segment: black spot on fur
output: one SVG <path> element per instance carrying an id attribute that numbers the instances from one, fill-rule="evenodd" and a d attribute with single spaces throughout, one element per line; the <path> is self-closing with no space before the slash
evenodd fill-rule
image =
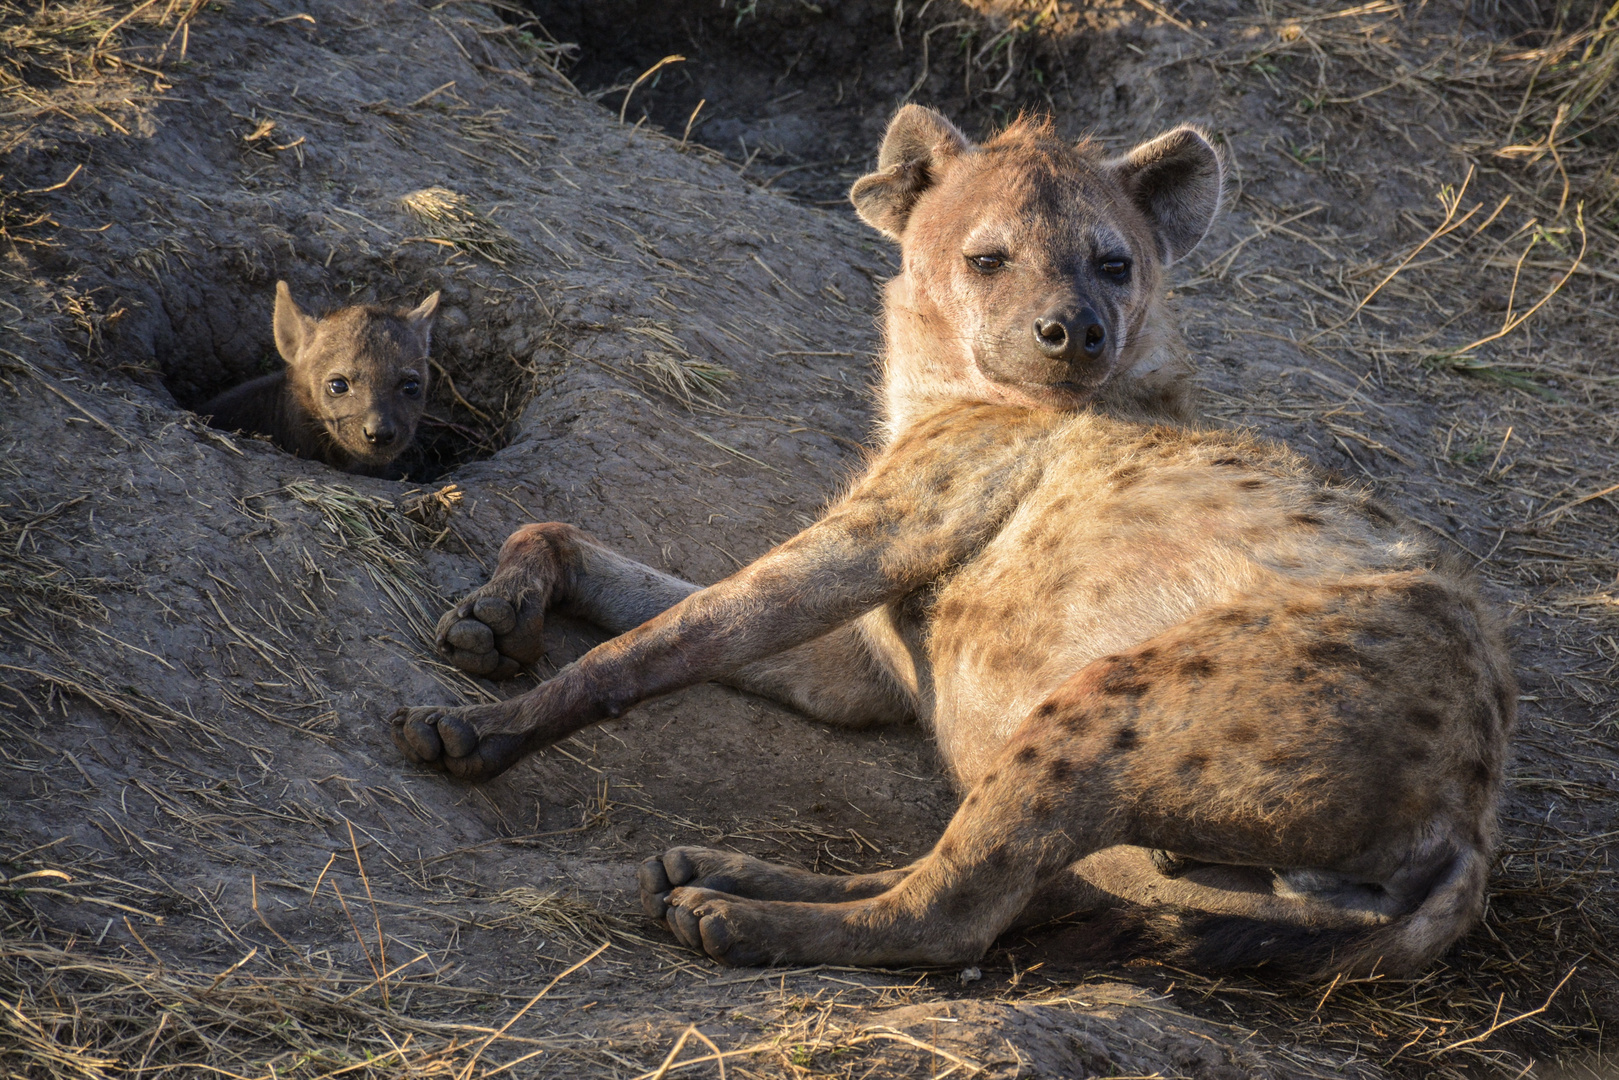
<path id="1" fill-rule="evenodd" d="M 1048 701 L 1039 706 L 1036 710 L 1035 715 L 1044 719 L 1048 719 L 1054 715 L 1058 710 L 1058 704 Z"/>
<path id="2" fill-rule="evenodd" d="M 1056 758 L 1047 767 L 1047 778 L 1054 783 L 1064 783 L 1070 780 L 1074 771 L 1073 764 L 1065 759 Z"/>
<path id="3" fill-rule="evenodd" d="M 1113 750 L 1117 752 L 1127 752 L 1133 750 L 1139 744 L 1139 738 L 1136 728 L 1131 725 L 1122 726 L 1115 732 L 1112 745 Z"/>
<path id="4" fill-rule="evenodd" d="M 1306 659 L 1323 666 L 1363 666 L 1366 658 L 1348 642 L 1326 639 L 1317 639 L 1306 644 L 1301 651 Z"/>
<path id="5" fill-rule="evenodd" d="M 1018 750 L 1014 755 L 1014 759 L 1017 763 L 1026 765 L 1031 764 L 1039 759 L 1040 755 L 1039 751 L 1036 747 L 1029 745 Z"/>
<path id="6" fill-rule="evenodd" d="M 1486 760 L 1480 759 L 1473 764 L 1473 779 L 1479 786 L 1487 786 L 1493 782 L 1495 775 L 1495 770 Z"/>
<path id="7" fill-rule="evenodd" d="M 1062 729 L 1075 735 L 1083 734 L 1090 727 L 1091 717 L 1087 712 L 1079 709 L 1074 709 L 1064 716 L 1061 722 Z"/>
<path id="8" fill-rule="evenodd" d="M 1148 692 L 1152 684 L 1140 673 L 1140 665 L 1150 661 L 1156 654 L 1151 650 L 1144 650 L 1134 658 L 1120 657 L 1109 658 L 1111 662 L 1099 683 L 1099 690 L 1105 695 L 1139 697 Z"/>
<path id="9" fill-rule="evenodd" d="M 1151 683 L 1136 675 L 1133 670 L 1109 673 L 1102 681 L 1100 687 L 1102 693 L 1113 696 L 1141 697 L 1151 689 Z"/>
<path id="10" fill-rule="evenodd" d="M 1238 487 L 1248 491 L 1257 490 L 1266 486 L 1265 481 L 1257 478 L 1248 478 L 1238 482 Z"/>
<path id="11" fill-rule="evenodd" d="M 1436 731 L 1443 723 L 1443 716 L 1437 711 L 1422 705 L 1414 705 L 1407 710 L 1407 718 L 1413 725 L 1428 731 Z"/>
<path id="12" fill-rule="evenodd" d="M 1180 666 L 1180 672 L 1183 676 L 1205 678 L 1212 676 L 1215 670 L 1215 666 L 1210 658 L 1202 656 L 1197 656 L 1184 661 Z"/>
<path id="13" fill-rule="evenodd" d="M 1227 741 L 1238 744 L 1246 744 L 1256 741 L 1258 737 L 1257 732 L 1249 725 L 1245 723 L 1236 723 L 1226 730 L 1225 735 Z"/>
<path id="14" fill-rule="evenodd" d="M 1325 524 L 1324 519 L 1312 514 L 1297 513 L 1290 515 L 1289 519 L 1291 523 L 1303 527 L 1319 527 Z"/>
<path id="15" fill-rule="evenodd" d="M 1201 773 L 1208 765 L 1210 761 L 1210 755 L 1202 751 L 1194 751 L 1183 756 L 1177 766 L 1178 772 L 1189 777 Z"/>
<path id="16" fill-rule="evenodd" d="M 1223 457 L 1214 460 L 1210 463 L 1214 466 L 1239 467 L 1247 464 L 1246 460 L 1236 457 Z"/>

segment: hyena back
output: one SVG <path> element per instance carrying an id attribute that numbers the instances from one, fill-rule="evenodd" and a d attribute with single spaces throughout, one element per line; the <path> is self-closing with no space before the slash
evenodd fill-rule
<path id="1" fill-rule="evenodd" d="M 1356 489 L 1329 481 L 1289 448 L 1191 421 L 1186 357 L 1162 301 L 1162 269 L 1200 241 L 1221 199 L 1220 158 L 1199 133 L 1182 127 L 1115 159 L 1023 123 L 976 147 L 937 113 L 909 105 L 890 124 L 875 171 L 851 192 L 859 213 L 902 246 L 903 270 L 887 289 L 883 445 L 861 478 L 816 524 L 720 583 L 702 589 L 621 557 L 568 525 L 527 525 L 506 542 L 494 577 L 441 620 L 440 648 L 466 671 L 503 678 L 538 658 L 545 609 L 562 606 L 619 634 L 520 699 L 469 708 L 401 709 L 393 718 L 395 741 L 408 756 L 473 780 L 495 775 L 532 751 L 656 695 L 711 678 L 769 696 L 830 722 L 854 726 L 916 717 L 931 727 L 964 800 L 933 851 L 902 871 L 832 878 L 707 849 L 677 848 L 641 866 L 642 903 L 683 941 L 726 963 L 946 964 L 977 958 L 1008 926 L 1126 903 L 1168 916 L 1147 921 L 1168 956 L 1213 967 L 1267 961 L 1297 971 L 1410 973 L 1434 959 L 1478 919 L 1495 838 L 1495 809 L 1517 696 L 1503 642 L 1469 575 L 1434 542 Z"/>

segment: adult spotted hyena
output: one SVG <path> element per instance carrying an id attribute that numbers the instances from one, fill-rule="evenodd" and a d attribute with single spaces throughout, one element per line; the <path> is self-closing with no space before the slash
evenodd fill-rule
<path id="1" fill-rule="evenodd" d="M 930 726 L 965 799 L 933 851 L 902 871 L 827 878 L 711 849 L 675 848 L 641 866 L 642 902 L 683 941 L 726 963 L 945 964 L 973 959 L 1017 922 L 1127 902 L 1158 910 L 1156 942 L 1181 960 L 1216 965 L 1274 960 L 1300 970 L 1412 972 L 1444 951 L 1480 914 L 1515 690 L 1505 650 L 1471 580 L 1435 543 L 1358 491 L 1332 482 L 1284 446 L 1190 422 L 1185 361 L 1162 300 L 1162 268 L 1199 243 L 1221 200 L 1221 160 L 1197 130 L 1178 128 L 1115 159 L 1025 122 L 976 147 L 938 113 L 908 105 L 889 126 L 875 171 L 851 191 L 861 217 L 902 245 L 903 271 L 888 285 L 884 428 L 870 467 L 816 524 L 724 581 L 702 589 L 623 558 L 566 524 L 526 525 L 505 543 L 495 575 L 440 622 L 439 647 L 466 671 L 500 678 L 537 659 L 544 611 L 561 606 L 619 634 L 525 696 L 492 706 L 400 709 L 394 738 L 407 756 L 477 781 L 497 774 L 530 752 L 655 696 L 711 678 L 774 698 L 830 723 L 856 726 L 915 717 Z"/>

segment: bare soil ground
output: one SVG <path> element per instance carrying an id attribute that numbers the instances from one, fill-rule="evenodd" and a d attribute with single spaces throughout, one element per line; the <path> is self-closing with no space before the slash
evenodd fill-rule
<path id="1" fill-rule="evenodd" d="M 795 0 L 496 4 L 312 0 L 0 0 L 0 1064 L 8 1076 L 245 1076 L 1334 1076 L 1587 1075 L 1619 1010 L 1619 899 L 1609 858 L 1619 834 L 1619 365 L 1615 12 L 1591 4 L 1014 2 Z M 978 133 L 1027 106 L 1121 147 L 1182 120 L 1204 123 L 1229 149 L 1238 190 L 1216 230 L 1175 277 L 1213 420 L 1253 426 L 1366 483 L 1473 554 L 1511 622 L 1525 696 L 1501 855 L 1486 923 L 1422 979 L 1308 987 L 1091 960 L 1105 926 L 1069 924 L 1001 943 L 976 971 L 724 970 L 680 949 L 634 907 L 633 865 L 674 842 L 718 844 L 825 869 L 900 865 L 929 846 L 954 806 L 923 731 L 828 731 L 770 704 L 710 685 L 648 705 L 473 790 L 403 765 L 381 721 L 397 705 L 515 693 L 446 669 L 427 646 L 437 612 L 484 576 L 503 537 L 524 520 L 570 520 L 654 566 L 714 581 L 803 526 L 858 462 L 869 431 L 877 292 L 892 255 L 840 205 L 892 108 L 905 97 L 939 105 Z M 406 483 L 355 478 L 207 428 L 186 408 L 274 363 L 269 316 L 277 277 L 311 302 L 401 301 L 444 290 L 431 417 Z M 595 640 L 587 627 L 555 625 L 549 663 L 561 664 Z"/>

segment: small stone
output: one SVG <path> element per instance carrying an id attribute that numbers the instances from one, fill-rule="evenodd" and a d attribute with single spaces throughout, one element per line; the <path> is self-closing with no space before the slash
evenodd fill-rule
<path id="1" fill-rule="evenodd" d="M 960 974 L 960 980 L 965 984 L 975 982 L 981 980 L 982 976 L 981 969 L 975 966 L 964 968 Z"/>

